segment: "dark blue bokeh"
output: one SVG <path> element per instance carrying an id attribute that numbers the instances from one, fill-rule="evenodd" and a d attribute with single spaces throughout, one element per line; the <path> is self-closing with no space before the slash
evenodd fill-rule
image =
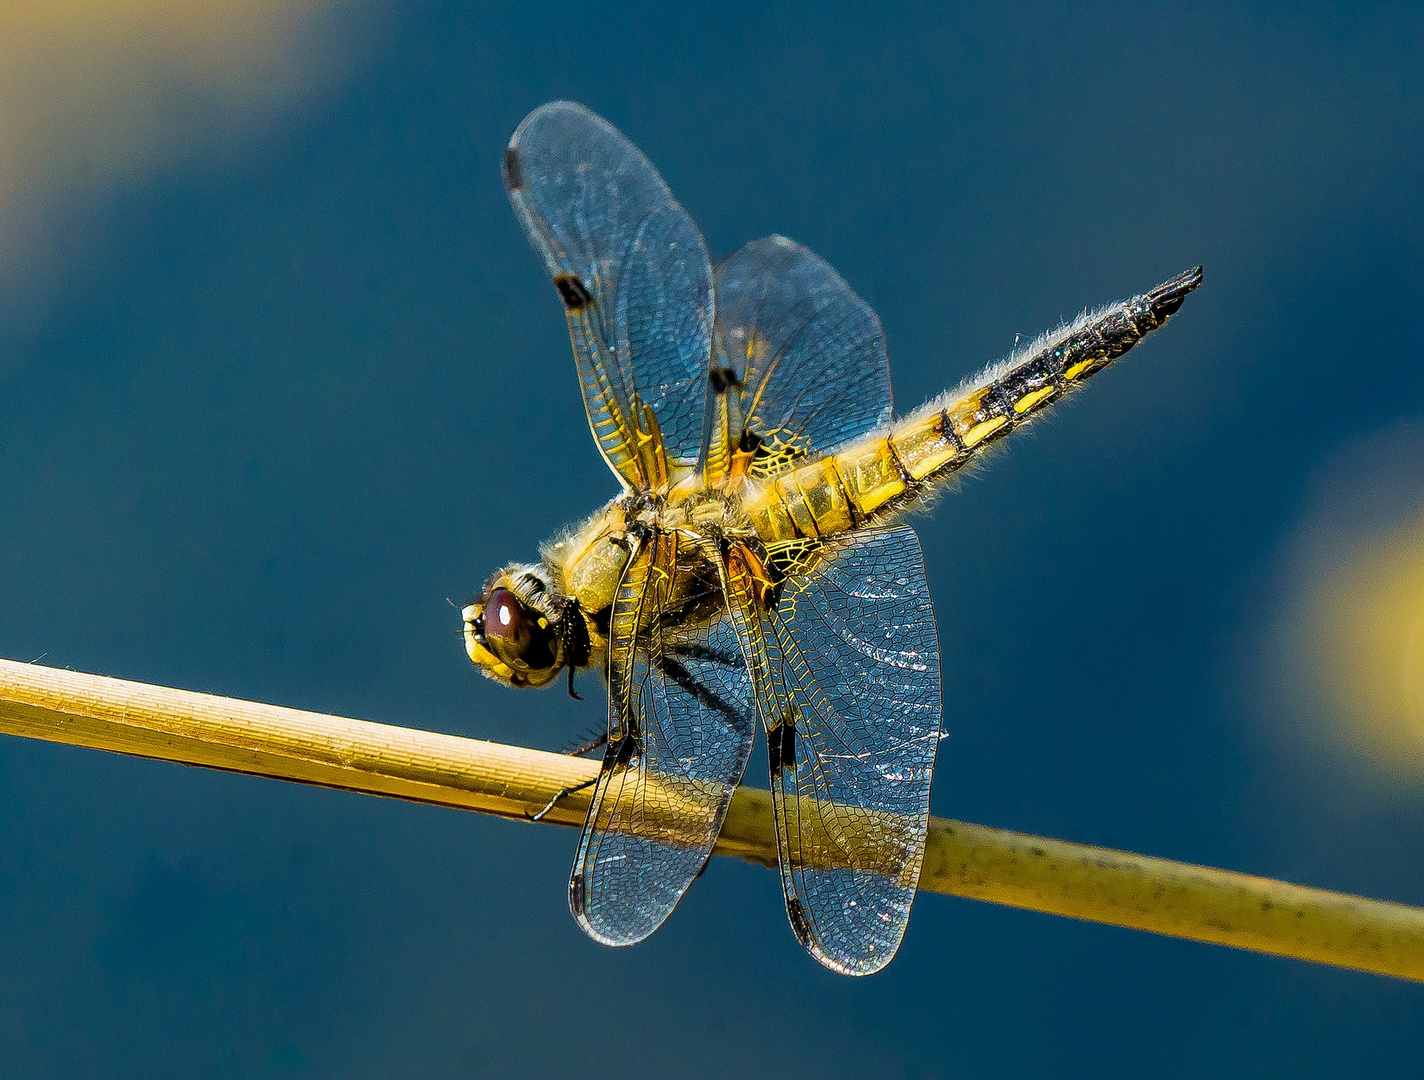
<path id="1" fill-rule="evenodd" d="M 581 411 L 560 307 L 503 196 L 498 153 L 525 112 L 556 96 L 584 100 L 641 145 L 704 230 L 714 258 L 770 231 L 790 235 L 828 258 L 883 317 L 900 405 L 910 407 L 1060 320 L 1204 262 L 1207 281 L 1170 327 L 989 463 L 920 523 L 944 650 L 947 727 L 933 803 L 937 814 L 1424 903 L 1424 789 L 1379 796 L 1279 738 L 1246 671 L 1275 601 L 1272 574 L 1316 471 L 1337 447 L 1392 425 L 1424 423 L 1424 79 L 1424 19 L 1416 5 L 1033 8 L 833 5 L 592 7 L 552 1 L 531 8 L 419 2 L 390 13 L 381 39 L 327 104 L 224 162 L 132 185 L 83 225 L 93 236 L 0 368 L 0 656 L 555 749 L 601 721 L 600 694 L 513 693 L 480 678 L 464 656 L 452 610 L 489 572 L 614 493 Z M 1414 985 L 935 896 L 921 898 L 901 955 L 884 975 L 858 982 L 823 972 L 792 940 L 773 873 L 718 859 L 667 926 L 644 946 L 615 953 L 585 939 L 564 907 L 573 833 L 23 741 L 0 741 L 0 1072 L 12 1076 L 1162 1076 L 1417 1076 L 1424 1049 L 1424 991 Z"/>

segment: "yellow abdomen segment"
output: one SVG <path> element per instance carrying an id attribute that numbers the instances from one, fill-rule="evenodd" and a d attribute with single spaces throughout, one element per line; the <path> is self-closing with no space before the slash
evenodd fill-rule
<path id="1" fill-rule="evenodd" d="M 760 539 L 768 543 L 800 537 L 828 536 L 858 528 L 893 511 L 939 477 L 960 465 L 977 448 L 1012 426 L 1011 416 L 985 403 L 991 387 L 972 393 L 953 406 L 914 414 L 892 427 L 851 444 L 836 453 L 784 473 L 766 483 L 744 506 Z M 1030 407 L 1046 400 L 1049 395 L 1039 394 Z"/>
<path id="2" fill-rule="evenodd" d="M 832 535 L 888 519 L 988 445 L 1128 351 L 1147 334 L 1164 324 L 1202 279 L 1199 266 L 1142 295 L 1084 316 L 1037 341 L 960 391 L 933 402 L 890 426 L 839 448 L 823 457 L 792 468 L 748 489 L 742 506 L 763 543 Z"/>

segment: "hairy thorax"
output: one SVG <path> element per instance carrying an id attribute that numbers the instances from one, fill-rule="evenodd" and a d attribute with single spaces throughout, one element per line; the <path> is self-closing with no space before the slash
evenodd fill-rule
<path id="1" fill-rule="evenodd" d="M 667 495 L 623 494 L 541 548 L 542 560 L 562 594 L 575 601 L 588 622 L 591 644 L 597 652 L 606 645 L 607 623 L 624 569 L 637 540 L 657 533 L 677 538 L 676 576 L 668 591 L 668 599 L 687 608 L 689 618 L 701 607 L 715 608 L 714 598 L 721 593 L 714 560 L 708 553 L 724 540 L 757 541 L 757 536 L 744 510 L 741 493 L 698 490 L 689 483 L 674 487 Z"/>

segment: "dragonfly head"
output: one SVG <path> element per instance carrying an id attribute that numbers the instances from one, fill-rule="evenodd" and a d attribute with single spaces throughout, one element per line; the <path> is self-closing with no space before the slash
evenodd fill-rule
<path id="1" fill-rule="evenodd" d="M 539 564 L 515 564 L 497 573 L 486 582 L 478 598 L 462 610 L 467 651 L 472 661 L 491 679 L 517 687 L 542 687 L 551 682 L 565 665 L 565 636 L 562 625 L 566 603 L 557 594 L 550 574 Z"/>

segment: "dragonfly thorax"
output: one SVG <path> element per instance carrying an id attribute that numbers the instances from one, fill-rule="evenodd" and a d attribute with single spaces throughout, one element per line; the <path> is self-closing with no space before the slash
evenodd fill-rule
<path id="1" fill-rule="evenodd" d="M 719 594 L 716 569 L 706 553 L 723 541 L 753 537 L 738 499 L 725 493 L 685 489 L 668 497 L 636 492 L 618 497 L 588 519 L 542 545 L 540 562 L 507 566 L 487 580 L 478 597 L 463 610 L 467 653 L 488 677 L 518 687 L 549 685 L 564 667 L 602 666 L 606 663 L 609 622 L 619 585 L 634 548 L 656 534 L 676 538 L 680 553 L 671 594 L 687 605 L 689 618 L 697 614 L 698 600 Z"/>

